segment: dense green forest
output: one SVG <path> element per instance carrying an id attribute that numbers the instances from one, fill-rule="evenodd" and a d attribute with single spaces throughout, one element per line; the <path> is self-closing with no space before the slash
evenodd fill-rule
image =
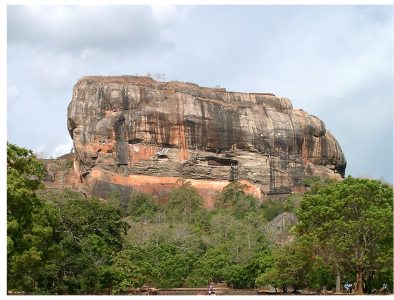
<path id="1" fill-rule="evenodd" d="M 343 282 L 357 283 L 357 293 L 370 293 L 375 289 L 380 289 L 385 280 L 392 291 L 393 273 L 393 189 L 380 181 L 348 177 L 341 181 L 315 178 L 308 181 L 309 190 L 303 195 L 290 195 L 283 204 L 267 198 L 260 205 L 257 200 L 244 192 L 245 187 L 236 182 L 231 183 L 216 197 L 214 209 L 205 210 L 203 200 L 187 181 L 181 181 L 178 189 L 173 189 L 166 204 L 158 203 L 152 195 L 134 194 L 127 204 L 122 203 L 122 196 L 117 192 L 109 194 L 106 201 L 96 198 L 85 198 L 79 193 L 69 190 L 54 194 L 45 190 L 40 180 L 46 172 L 43 164 L 36 159 L 32 152 L 7 142 L 7 291 L 29 294 L 116 294 L 131 288 L 146 285 L 159 288 L 194 287 L 207 287 L 210 282 L 225 282 L 234 288 L 258 288 L 269 285 L 281 292 L 298 291 L 307 287 L 334 289 L 338 274 Z M 282 247 L 277 246 L 267 223 L 284 211 L 296 213 L 300 223 L 289 229 L 295 238 Z"/>

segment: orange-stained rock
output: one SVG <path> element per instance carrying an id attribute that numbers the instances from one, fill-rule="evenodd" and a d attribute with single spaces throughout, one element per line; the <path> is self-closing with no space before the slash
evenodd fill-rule
<path id="1" fill-rule="evenodd" d="M 89 175 L 89 181 L 93 183 L 96 181 L 104 181 L 117 186 L 130 186 L 137 192 L 157 195 L 161 201 L 165 201 L 167 197 L 160 197 L 160 195 L 168 195 L 172 189 L 180 186 L 179 179 L 181 178 L 171 177 L 161 177 L 141 175 L 130 175 L 126 176 L 118 174 L 109 175 L 102 171 L 95 168 Z M 214 205 L 213 201 L 217 193 L 221 191 L 224 187 L 228 185 L 229 181 L 217 180 L 219 181 L 206 180 L 184 179 L 186 181 L 190 182 L 191 186 L 197 189 L 198 193 L 205 199 L 205 206 L 212 209 Z M 262 199 L 263 195 L 259 185 L 254 185 L 246 181 L 241 181 L 239 182 L 248 186 L 244 191 L 254 196 L 258 199 Z"/>
<path id="2" fill-rule="evenodd" d="M 91 194 L 105 198 L 108 191 L 121 190 L 126 196 L 134 191 L 153 193 L 164 201 L 179 178 L 187 178 L 204 198 L 208 207 L 212 207 L 213 196 L 232 180 L 242 181 L 249 186 L 248 192 L 261 199 L 264 195 L 277 194 L 286 194 L 303 190 L 305 178 L 312 176 L 324 176 L 341 178 L 345 175 L 346 159 L 337 141 L 326 129 L 324 123 L 316 117 L 292 108 L 291 100 L 270 94 L 227 92 L 223 89 L 202 88 L 195 84 L 176 82 L 157 82 L 150 78 L 133 76 L 101 77 L 84 77 L 74 87 L 72 100 L 68 108 L 68 129 L 73 140 L 76 158 L 76 171 L 82 183 L 87 183 L 91 189 Z"/>

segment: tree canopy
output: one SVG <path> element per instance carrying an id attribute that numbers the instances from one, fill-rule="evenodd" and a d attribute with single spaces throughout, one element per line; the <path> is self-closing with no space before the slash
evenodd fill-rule
<path id="1" fill-rule="evenodd" d="M 298 214 L 299 222 L 295 227 L 295 231 L 300 237 L 300 241 L 307 247 L 314 250 L 314 255 L 324 260 L 327 264 L 331 263 L 339 267 L 343 267 L 353 270 L 357 275 L 357 290 L 358 294 L 363 294 L 363 279 L 370 274 L 377 274 L 385 270 L 385 266 L 393 266 L 393 191 L 391 187 L 376 180 L 360 179 L 349 177 L 343 180 L 326 185 L 314 193 L 305 193 Z M 392 271 L 391 277 L 385 280 L 392 280 Z"/>
<path id="2" fill-rule="evenodd" d="M 54 228 L 59 220 L 59 216 L 53 208 L 37 197 L 36 191 L 42 185 L 39 179 L 43 177 L 45 170 L 43 164 L 38 161 L 32 151 L 7 143 L 7 279 L 8 289 L 13 290 L 24 290 L 29 291 L 33 290 L 35 286 L 41 271 L 45 265 L 60 256 L 60 247 L 53 241 L 53 234 Z"/>
<path id="3" fill-rule="evenodd" d="M 31 151 L 7 143 L 7 290 L 29 294 L 117 294 L 145 285 L 162 288 L 191 287 L 207 287 L 210 282 L 224 282 L 234 288 L 259 288 L 266 285 L 285 291 L 297 291 L 306 288 L 335 288 L 337 274 L 342 274 L 347 281 L 357 281 L 358 292 L 371 293 L 386 281 L 392 290 L 393 270 L 393 192 L 391 187 L 376 180 L 358 179 L 350 177 L 342 180 L 312 178 L 307 183 L 309 191 L 302 195 L 290 195 L 284 202 L 266 198 L 260 203 L 253 197 L 245 193 L 246 186 L 236 182 L 229 183 L 214 199 L 214 208 L 208 211 L 203 205 L 203 199 L 188 181 L 180 180 L 177 188 L 172 189 L 166 203 L 161 203 L 152 195 L 133 193 L 125 197 L 118 191 L 111 192 L 106 199 L 87 197 L 78 192 L 66 189 L 60 192 L 46 191 L 40 181 L 47 170 Z M 285 243 L 272 233 L 280 227 L 271 228 L 273 219 L 284 212 L 295 212 L 300 222 L 290 231 L 295 234 Z"/>

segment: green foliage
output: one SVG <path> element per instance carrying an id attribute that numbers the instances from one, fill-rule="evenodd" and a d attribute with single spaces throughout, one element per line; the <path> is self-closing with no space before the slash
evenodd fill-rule
<path id="1" fill-rule="evenodd" d="M 48 267 L 48 272 L 42 274 L 38 281 L 40 286 L 45 286 L 54 293 L 62 294 L 66 293 L 71 294 L 93 294 L 97 292 L 99 287 L 99 279 L 103 276 L 109 276 L 111 269 L 106 269 L 106 274 L 101 267 L 106 267 L 110 263 L 113 256 L 122 249 L 125 235 L 129 226 L 121 220 L 122 214 L 119 207 L 108 204 L 105 202 L 95 198 L 84 199 L 79 193 L 66 190 L 59 195 L 51 194 L 46 195 L 46 200 L 55 210 L 60 212 L 59 222 L 54 229 L 54 241 L 61 246 L 63 253 L 62 258 L 53 265 Z"/>
<path id="2" fill-rule="evenodd" d="M 304 181 L 304 186 L 307 187 L 311 187 L 311 185 L 312 185 L 316 182 L 322 181 L 321 180 L 321 178 L 317 176 L 313 176 L 310 178 L 306 178 Z"/>
<path id="3" fill-rule="evenodd" d="M 73 160 L 69 159 L 69 160 L 62 161 L 57 160 L 60 165 L 60 171 L 66 171 L 71 169 L 73 165 Z"/>
<path id="4" fill-rule="evenodd" d="M 54 198 L 52 203 L 62 214 L 57 231 L 57 237 L 61 240 L 71 236 L 76 244 L 80 244 L 83 239 L 93 236 L 103 240 L 104 243 L 109 247 L 109 251 L 116 251 L 121 249 L 124 238 L 129 226 L 125 222 L 121 221 L 122 214 L 119 208 L 108 204 L 101 200 L 94 198 L 83 199 L 71 197 L 64 193 L 64 199 Z"/>
<path id="5" fill-rule="evenodd" d="M 129 212 L 129 204 L 125 202 L 124 197 L 120 192 L 121 191 L 113 191 L 115 192 L 110 192 L 107 196 L 106 200 L 108 204 L 115 206 L 119 208 L 123 217 L 126 217 L 130 215 Z"/>
<path id="6" fill-rule="evenodd" d="M 103 266 L 99 267 L 99 271 L 98 278 L 100 285 L 102 289 L 108 289 L 110 296 L 115 290 L 115 293 L 118 293 L 121 288 L 120 287 L 122 282 L 124 282 L 126 274 L 121 271 L 124 271 L 120 269 L 113 265 L 109 266 Z"/>
<path id="7" fill-rule="evenodd" d="M 275 260 L 271 250 L 266 249 L 255 253 L 255 254 L 252 258 L 248 260 L 247 264 L 241 265 L 235 264 L 231 266 L 226 274 L 225 281 L 231 285 L 235 288 L 256 288 L 256 282 L 257 278 L 267 270 L 272 267 Z"/>
<path id="8" fill-rule="evenodd" d="M 284 207 L 278 202 L 269 198 L 265 200 L 264 200 L 260 206 L 261 207 L 259 207 L 262 212 L 262 215 L 267 219 L 265 220 L 270 221 L 273 219 L 278 216 L 285 211 Z"/>
<path id="9" fill-rule="evenodd" d="M 158 286 L 164 288 L 173 288 L 182 287 L 184 280 L 189 273 L 189 264 L 187 258 L 179 252 L 179 251 L 174 245 L 170 244 L 162 244 L 155 252 L 157 264 L 156 267 L 160 275 L 160 282 Z"/>
<path id="10" fill-rule="evenodd" d="M 310 254 L 310 263 L 311 261 L 308 277 L 309 287 L 313 288 L 320 289 L 325 286 L 329 289 L 334 289 L 336 285 L 336 281 L 337 269 L 335 265 L 325 264 L 323 260 L 319 257 L 316 257 Z"/>
<path id="11" fill-rule="evenodd" d="M 106 202 L 111 205 L 118 206 L 122 206 L 123 195 L 122 195 L 120 191 L 113 191 L 108 193 L 106 198 Z"/>
<path id="12" fill-rule="evenodd" d="M 315 194 L 324 187 L 328 185 L 334 185 L 336 184 L 338 180 L 334 178 L 330 178 L 326 177 L 322 178 L 315 176 L 313 176 L 310 180 L 308 185 L 305 186 L 310 188 L 309 189 L 306 193 L 307 194 Z"/>
<path id="13" fill-rule="evenodd" d="M 159 211 L 159 207 L 156 204 L 154 199 L 152 195 L 143 194 L 139 194 L 134 196 L 133 196 L 130 200 L 128 204 L 128 211 L 129 215 L 135 217 L 136 220 L 144 220 L 144 222 L 151 221 L 152 221 L 156 212 Z"/>
<path id="14" fill-rule="evenodd" d="M 216 214 L 211 217 L 210 224 L 210 231 L 216 246 L 224 242 L 226 242 L 231 238 L 233 231 L 232 233 L 233 228 L 232 225 L 236 220 L 236 219 L 233 215 L 227 214 Z"/>
<path id="15" fill-rule="evenodd" d="M 230 266 L 229 267 L 224 277 L 225 281 L 229 284 L 234 288 L 239 288 L 248 287 L 249 282 L 250 274 L 248 274 L 248 270 L 242 265 L 234 264 Z"/>
<path id="16" fill-rule="evenodd" d="M 393 239 L 393 192 L 391 187 L 376 180 L 360 179 L 353 178 L 349 176 L 345 180 L 327 184 L 315 192 L 304 195 L 298 215 L 300 222 L 295 226 L 295 231 L 300 237 L 300 241 L 307 247 L 313 249 L 315 255 L 321 258 L 325 263 L 346 267 L 357 273 L 357 284 L 359 288 L 358 293 L 362 293 L 362 278 L 372 273 L 376 274 L 383 270 L 385 265 L 393 265 L 392 251 Z"/>
<path id="17" fill-rule="evenodd" d="M 285 211 L 296 213 L 300 208 L 302 199 L 302 195 L 296 194 L 291 194 L 286 198 L 283 208 L 284 206 Z"/>
<path id="18" fill-rule="evenodd" d="M 203 200 L 189 182 L 181 180 L 178 188 L 172 190 L 167 204 L 157 203 L 152 195 L 134 194 L 126 206 L 120 191 L 109 193 L 106 201 L 94 198 L 86 198 L 79 193 L 68 190 L 55 194 L 39 189 L 45 169 L 30 151 L 7 143 L 7 288 L 31 294 L 118 294 L 132 288 L 148 285 L 165 288 L 188 287 L 205 287 L 211 282 L 226 282 L 235 288 L 254 288 L 267 284 L 286 291 L 291 289 L 334 287 L 337 272 L 341 273 L 343 280 L 357 281 L 365 290 L 371 292 L 373 288 L 381 288 L 383 281 L 392 282 L 393 246 L 393 193 L 391 187 L 374 180 L 347 178 L 343 181 L 315 178 L 305 182 L 309 190 L 303 195 L 290 195 L 283 204 L 268 198 L 259 206 L 256 199 L 245 193 L 246 186 L 236 182 L 228 184 L 217 197 L 214 209 L 207 211 L 203 205 Z M 293 230 L 299 239 L 280 248 L 275 247 L 267 234 L 267 222 L 285 211 L 296 213 L 300 221 Z"/>
<path id="19" fill-rule="evenodd" d="M 285 293 L 290 286 L 296 291 L 309 285 L 309 273 L 311 269 L 311 263 L 309 254 L 297 243 L 286 244 L 283 248 L 278 248 L 273 252 L 274 262 L 270 268 L 256 279 L 256 286 L 266 285 L 270 285 L 276 288 L 280 287 Z"/>
<path id="20" fill-rule="evenodd" d="M 204 199 L 197 193 L 196 189 L 191 186 L 190 182 L 182 180 L 178 180 L 181 184 L 179 188 L 173 189 L 169 197 L 168 210 L 168 219 L 179 222 L 197 223 L 200 222 L 205 212 L 205 208 L 203 206 Z"/>
<path id="21" fill-rule="evenodd" d="M 207 286 L 208 283 L 212 281 L 220 282 L 224 280 L 226 275 L 227 269 L 231 264 L 229 260 L 228 249 L 226 244 L 222 244 L 216 248 L 212 248 L 208 249 L 194 265 L 194 267 L 189 276 L 187 277 L 186 284 L 191 287 L 200 287 Z"/>
<path id="22" fill-rule="evenodd" d="M 53 231 L 59 218 L 58 214 L 51 207 L 47 205 L 37 197 L 35 192 L 41 185 L 39 178 L 43 177 L 45 170 L 43 164 L 36 159 L 32 151 L 7 143 L 7 288 L 10 290 L 21 290 L 27 292 L 32 291 L 35 284 L 40 274 L 46 263 L 49 263 L 61 255 L 60 249 L 53 240 Z"/>
<path id="23" fill-rule="evenodd" d="M 220 195 L 215 203 L 215 208 L 220 210 L 224 210 L 228 214 L 232 214 L 236 219 L 241 219 L 248 213 L 253 211 L 257 211 L 257 201 L 252 195 L 246 194 L 244 190 L 247 188 L 247 185 L 243 185 L 238 182 L 232 182 L 225 187 L 222 191 Z"/>
<path id="24" fill-rule="evenodd" d="M 259 286 L 271 286 L 275 288 L 276 292 L 278 287 L 281 288 L 285 292 L 287 291 L 287 287 L 290 283 L 290 281 L 286 277 L 282 275 L 279 269 L 275 267 L 272 267 L 265 272 L 260 275 L 256 280 L 256 285 Z"/>
<path id="25" fill-rule="evenodd" d="M 137 287 L 141 287 L 144 283 L 149 282 L 156 276 L 153 268 L 148 262 L 144 260 L 144 255 L 138 248 L 132 247 L 131 248 L 125 249 L 117 253 L 112 260 L 112 264 L 100 267 L 99 280 L 101 288 L 108 289 L 110 294 L 114 293 L 117 294 L 121 291 L 125 291 L 130 288 Z"/>
<path id="26" fill-rule="evenodd" d="M 236 288 L 256 288 L 256 279 L 269 268 L 271 267 L 274 261 L 271 250 L 263 250 L 255 253 L 252 258 L 248 260 L 247 264 L 241 265 L 233 265 L 232 267 L 226 275 L 226 282 L 227 282 Z"/>

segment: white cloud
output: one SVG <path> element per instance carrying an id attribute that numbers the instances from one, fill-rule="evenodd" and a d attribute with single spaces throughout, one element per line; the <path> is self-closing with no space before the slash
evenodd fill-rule
<path id="1" fill-rule="evenodd" d="M 171 5 L 163 5 L 153 4 L 155 5 L 151 5 L 153 12 L 154 19 L 158 21 L 161 24 L 165 25 L 180 17 L 179 16 L 180 10 L 175 7 L 177 6 Z"/>
<path id="2" fill-rule="evenodd" d="M 220 85 L 231 91 L 248 92 L 271 92 L 279 96 L 290 98 L 295 108 L 300 108 L 322 119 L 341 145 L 349 162 L 348 169 L 352 175 L 367 173 L 378 178 L 382 176 L 392 181 L 392 166 L 387 165 L 393 158 L 386 150 L 392 149 L 392 131 L 393 67 L 393 11 L 391 6 L 228 6 L 134 6 L 33 6 L 8 6 L 7 26 L 8 136 L 9 140 L 21 146 L 34 149 L 44 144 L 47 155 L 57 156 L 68 153 L 72 146 L 66 127 L 67 106 L 71 100 L 73 86 L 79 78 L 88 75 L 138 75 L 165 73 L 167 80 L 191 81 L 203 86 Z M 385 153 L 373 162 L 375 153 Z"/>
<path id="3" fill-rule="evenodd" d="M 127 50 L 131 53 L 137 54 L 143 51 L 149 51 L 152 46 L 169 43 L 159 34 L 162 30 L 173 24 L 177 17 L 173 9 L 163 8 L 154 10 L 148 6 L 123 5 L 107 6 L 96 5 L 88 6 L 73 6 L 46 5 L 42 6 L 8 6 L 8 43 L 28 42 L 33 45 L 41 45 L 49 50 L 76 53 L 81 53 L 85 48 L 98 49 L 102 51 L 112 51 Z"/>
<path id="4" fill-rule="evenodd" d="M 18 88 L 19 87 L 13 86 L 9 86 L 7 89 L 7 97 L 8 109 L 12 109 L 13 107 L 13 103 L 14 103 L 19 100 L 18 99 L 20 95 Z"/>
<path id="5" fill-rule="evenodd" d="M 35 155 L 39 158 L 47 158 L 45 154 L 45 150 L 46 146 L 44 145 L 39 145 L 35 147 L 32 150 Z"/>
<path id="6" fill-rule="evenodd" d="M 54 158 L 56 158 L 65 154 L 66 154 L 70 153 L 72 148 L 73 148 L 73 143 L 71 139 L 69 138 L 65 138 L 65 140 L 69 140 L 68 141 L 62 144 L 60 144 L 56 146 L 54 151 L 51 156 Z"/>
<path id="7" fill-rule="evenodd" d="M 61 53 L 45 52 L 43 51 L 38 53 L 34 60 L 28 65 L 33 75 L 34 84 L 54 95 L 57 91 L 62 92 L 66 92 L 69 87 L 70 80 L 74 80 L 70 76 L 73 72 L 74 61 L 74 57 L 66 53 Z"/>

